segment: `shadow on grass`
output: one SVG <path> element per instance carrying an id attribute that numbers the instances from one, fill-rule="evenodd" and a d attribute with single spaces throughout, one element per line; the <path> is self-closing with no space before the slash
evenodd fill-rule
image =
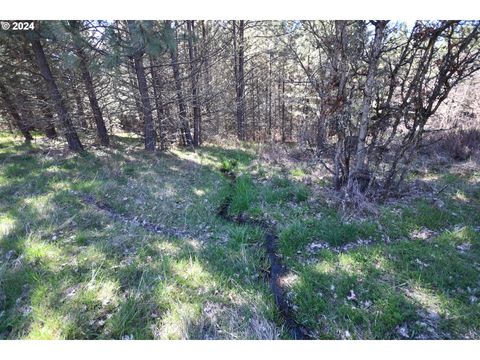
<path id="1" fill-rule="evenodd" d="M 258 279 L 257 266 L 261 259 L 255 241 L 251 241 L 250 229 L 242 236 L 235 235 L 242 229 L 215 219 L 216 191 L 223 181 L 220 175 L 212 171 L 219 156 L 233 156 L 217 149 L 209 151 L 210 163 L 204 166 L 172 154 L 147 154 L 141 151 L 131 151 L 125 156 L 114 149 L 65 158 L 44 159 L 36 155 L 16 154 L 0 154 L 2 168 L 0 188 L 2 216 L 0 305 L 0 338 L 120 338 L 130 336 L 137 338 L 277 338 L 279 331 L 275 326 L 276 313 L 267 287 Z M 78 192 L 88 193 L 113 205 L 118 212 L 158 221 L 153 207 L 155 203 L 166 203 L 172 224 L 193 228 L 192 236 L 169 238 L 150 233 L 140 226 L 114 221 L 104 213 L 81 203 Z M 201 204 L 193 220 L 184 211 L 185 197 L 192 204 Z M 158 195 L 159 188 L 175 190 L 170 193 Z M 146 204 L 135 202 L 140 198 L 152 201 Z M 189 221 L 177 221 L 180 213 Z M 25 150 L 18 146 L 15 151 L 20 153 Z M 200 240 L 195 236 L 206 233 Z"/>
<path id="2" fill-rule="evenodd" d="M 273 299 L 259 272 L 267 267 L 261 249 L 262 233 L 258 229 L 228 224 L 214 216 L 224 195 L 222 191 L 225 182 L 218 170 L 223 159 L 234 159 L 245 169 L 254 157 L 248 152 L 209 146 L 190 152 L 174 150 L 166 154 L 152 154 L 135 147 L 137 140 L 118 139 L 112 149 L 97 149 L 84 155 L 46 157 L 34 147 L 8 145 L 0 146 L 0 225 L 0 338 L 71 338 L 86 339 L 109 338 L 275 338 L 284 336 Z M 360 237 L 377 236 L 378 229 L 369 223 L 343 224 L 332 209 L 324 209 L 322 218 L 313 221 L 310 207 L 297 182 L 274 179 L 265 185 L 246 180 L 243 187 L 238 189 L 237 210 L 253 216 L 270 215 L 284 226 L 282 254 L 292 271 L 292 293 L 299 321 L 317 330 L 317 338 L 401 338 L 403 327 L 410 338 L 420 335 L 430 338 L 478 336 L 479 313 L 471 299 L 478 296 L 478 236 L 469 230 L 463 235 L 454 231 L 440 236 L 437 242 L 407 242 L 389 245 L 378 244 L 341 255 L 325 250 L 313 256 L 311 264 L 299 255 L 309 242 L 325 239 L 342 245 Z M 419 202 L 414 209 L 402 209 L 397 217 L 387 212 L 382 224 L 390 229 L 392 237 L 406 237 L 411 231 L 426 227 L 436 229 L 459 223 L 475 224 L 479 212 L 469 214 L 479 205 L 468 179 L 464 179 L 466 204 L 451 192 L 445 193 L 447 209 L 436 211 L 432 204 Z M 106 213 L 80 202 L 79 193 L 86 193 L 110 205 L 119 213 L 186 230 L 189 235 L 169 238 L 150 233 L 140 226 L 112 220 Z M 456 246 L 472 242 L 472 252 L 458 253 Z M 427 314 L 433 311 L 441 318 L 430 319 Z M 280 213 L 288 211 L 292 215 L 282 218 Z M 429 326 L 435 328 L 436 335 L 428 331 Z"/>

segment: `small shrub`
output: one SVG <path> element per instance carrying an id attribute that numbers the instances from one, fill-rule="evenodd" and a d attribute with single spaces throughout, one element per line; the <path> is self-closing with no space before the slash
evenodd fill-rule
<path id="1" fill-rule="evenodd" d="M 223 159 L 221 162 L 220 167 L 220 171 L 225 172 L 233 172 L 236 167 L 237 167 L 238 163 L 239 162 L 235 159 Z"/>
<path id="2" fill-rule="evenodd" d="M 295 168 L 290 171 L 290 174 L 295 177 L 300 177 L 300 178 L 305 176 L 306 175 L 304 171 L 303 170 L 299 168 Z"/>
<path id="3" fill-rule="evenodd" d="M 468 160 L 473 154 L 475 152 L 480 150 L 480 130 L 476 129 L 469 129 L 467 130 L 459 130 L 441 134 L 441 138 L 432 138 L 436 143 L 433 149 L 438 152 L 446 154 L 455 160 L 460 161 Z"/>

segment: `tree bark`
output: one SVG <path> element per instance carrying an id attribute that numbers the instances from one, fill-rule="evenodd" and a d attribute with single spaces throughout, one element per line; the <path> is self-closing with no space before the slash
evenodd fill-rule
<path id="1" fill-rule="evenodd" d="M 94 87 L 92 78 L 85 61 L 85 57 L 80 62 L 82 76 L 89 100 L 95 122 L 98 136 L 102 145 L 105 146 L 109 146 L 109 138 L 102 112 L 100 108 Z M 83 51 L 81 51 L 82 55 L 79 56 L 84 57 Z"/>
<path id="2" fill-rule="evenodd" d="M 269 53 L 269 68 L 268 87 L 267 92 L 268 96 L 267 100 L 268 104 L 268 132 L 269 140 L 271 140 L 272 130 L 272 91 L 273 93 L 272 86 L 272 58 L 273 54 Z"/>
<path id="3" fill-rule="evenodd" d="M 172 67 L 175 85 L 177 102 L 178 103 L 181 129 L 184 145 L 188 146 L 192 146 L 192 137 L 190 131 L 190 127 L 187 116 L 185 101 L 183 96 L 182 85 L 181 81 L 177 56 L 177 45 L 175 41 L 175 47 L 170 47 L 171 67 Z M 171 26 L 170 25 L 169 21 L 167 26 Z"/>
<path id="4" fill-rule="evenodd" d="M 143 47 L 136 38 L 137 36 L 134 21 L 129 20 L 128 23 L 130 34 L 133 40 L 135 49 L 132 57 L 134 62 L 134 66 L 136 74 L 140 96 L 142 112 L 144 116 L 144 127 L 145 149 L 150 151 L 154 151 L 156 146 L 156 132 L 154 126 L 152 114 L 152 110 L 150 102 L 143 60 L 143 56 L 144 52 Z"/>
<path id="5" fill-rule="evenodd" d="M 285 92 L 285 82 L 283 79 L 280 85 L 279 83 L 279 88 L 281 85 L 281 140 L 283 144 L 286 140 L 286 117 Z"/>
<path id="6" fill-rule="evenodd" d="M 141 99 L 142 109 L 144 116 L 145 149 L 150 151 L 154 151 L 156 146 L 156 133 L 154 127 L 152 115 L 152 110 L 149 98 L 147 85 L 144 67 L 142 58 L 135 58 L 134 61 L 135 69 L 137 77 L 138 85 Z"/>
<path id="7" fill-rule="evenodd" d="M 47 87 L 59 120 L 64 130 L 66 139 L 70 150 L 78 152 L 83 151 L 83 146 L 73 125 L 69 114 L 67 110 L 66 106 L 54 79 L 46 57 L 40 40 L 38 38 L 31 41 L 32 47 L 41 73 L 47 85 Z"/>
<path id="8" fill-rule="evenodd" d="M 206 26 L 206 21 L 202 20 L 202 39 L 203 43 L 202 50 L 202 56 L 204 72 L 204 79 L 203 94 L 204 94 L 202 103 L 205 107 L 207 117 L 210 117 L 211 113 L 210 97 L 211 95 L 211 77 L 210 73 L 209 52 L 210 47 L 208 45 L 209 38 L 208 40 L 209 29 L 207 25 Z M 217 134 L 219 130 L 219 119 L 217 116 L 216 129 Z"/>
<path id="9" fill-rule="evenodd" d="M 366 170 L 366 165 L 365 161 L 366 157 L 366 138 L 368 129 L 370 109 L 375 86 L 375 79 L 385 31 L 388 21 L 375 21 L 375 35 L 372 44 L 370 53 L 366 83 L 364 89 L 364 94 L 362 104 L 362 113 L 360 121 L 357 146 L 356 151 L 356 159 L 354 169 L 349 173 L 348 188 L 350 192 L 354 183 Z M 359 184 L 362 189 L 366 188 L 366 184 Z M 365 183 L 366 179 L 362 178 L 362 182 Z"/>
<path id="10" fill-rule="evenodd" d="M 79 65 L 84 85 L 86 89 L 97 130 L 97 133 L 101 143 L 104 146 L 109 146 L 109 137 L 101 109 L 98 102 L 91 74 L 88 68 L 88 62 L 86 53 L 79 42 L 81 39 L 79 31 L 79 21 L 70 21 L 70 25 L 74 30 L 74 42 L 73 40 L 77 55 L 80 61 Z"/>
<path id="11" fill-rule="evenodd" d="M 153 57 L 150 57 L 150 71 L 152 79 L 152 84 L 154 96 L 156 112 L 157 114 L 157 123 L 158 133 L 160 141 L 160 147 L 163 151 L 167 148 L 166 144 L 165 133 L 164 124 L 165 126 L 165 111 L 162 99 L 162 82 L 157 70 L 154 66 L 155 64 Z"/>
<path id="12" fill-rule="evenodd" d="M 245 93 L 244 62 L 244 33 L 245 25 L 243 20 L 240 20 L 238 27 L 238 42 L 237 40 L 236 21 L 233 22 L 234 54 L 235 75 L 236 91 L 236 109 L 237 131 L 238 140 L 245 140 Z"/>
<path id="13" fill-rule="evenodd" d="M 194 31 L 194 21 L 190 20 L 191 21 L 187 21 L 188 41 L 189 59 L 190 67 L 190 71 L 192 94 L 193 110 L 194 126 L 194 130 L 193 145 L 198 147 L 201 143 L 201 110 L 198 92 L 199 68 L 197 64 L 198 60 L 196 54 L 196 48 L 193 43 Z"/>

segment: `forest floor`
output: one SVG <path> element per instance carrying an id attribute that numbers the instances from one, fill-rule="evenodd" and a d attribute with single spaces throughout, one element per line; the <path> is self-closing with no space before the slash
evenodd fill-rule
<path id="1" fill-rule="evenodd" d="M 89 147 L 88 154 L 76 155 L 63 151 L 63 146 L 37 138 L 31 146 L 21 145 L 19 140 L 6 133 L 0 134 L 0 339 L 285 339 L 292 338 L 266 279 L 271 269 L 264 245 L 266 229 L 254 224 L 272 224 L 278 238 L 276 253 L 287 269 L 280 280 L 295 322 L 314 339 L 480 339 L 480 166 L 472 161 L 439 165 L 433 161 L 420 163 L 409 179 L 415 192 L 377 206 L 370 213 L 346 216 L 328 189 L 328 177 L 319 166 L 255 145 L 232 146 L 206 145 L 194 151 L 173 148 L 165 154 L 143 152 L 140 139 L 123 133 L 113 137 L 112 148 Z M 251 220 L 240 224 L 218 214 L 226 198 L 230 199 L 225 212 L 231 217 Z M 221 171 L 236 173 L 233 184 Z"/>

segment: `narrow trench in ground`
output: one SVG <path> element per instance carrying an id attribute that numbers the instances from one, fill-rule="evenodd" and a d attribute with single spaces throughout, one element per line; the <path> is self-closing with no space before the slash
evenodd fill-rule
<path id="1" fill-rule="evenodd" d="M 95 197 L 87 194 L 80 194 L 80 198 L 82 202 L 88 205 L 93 206 L 107 213 L 113 219 L 121 222 L 135 225 L 140 226 L 149 232 L 166 236 L 179 238 L 178 237 L 189 235 L 187 231 L 152 223 L 140 218 L 135 217 L 119 213 L 109 205 L 103 202 L 96 200 Z"/>
<path id="2" fill-rule="evenodd" d="M 285 290 L 281 280 L 288 270 L 277 253 L 278 247 L 278 238 L 276 230 L 269 224 L 264 221 L 249 219 L 243 216 L 234 217 L 228 214 L 228 210 L 232 199 L 229 193 L 221 204 L 218 211 L 218 215 L 225 220 L 238 224 L 245 224 L 260 227 L 264 230 L 265 234 L 263 243 L 270 268 L 268 272 L 268 280 L 271 291 L 274 295 L 275 303 L 285 325 L 293 339 L 300 340 L 307 340 L 312 339 L 305 328 L 299 325 L 295 318 L 293 310 L 286 299 Z M 232 189 L 236 182 L 236 176 L 231 172 L 223 172 L 224 176 L 230 181 L 229 185 Z"/>
<path id="3" fill-rule="evenodd" d="M 284 324 L 288 330 L 292 338 L 298 340 L 307 340 L 312 339 L 305 328 L 299 325 L 295 319 L 293 311 L 291 307 L 286 299 L 284 287 L 281 280 L 288 270 L 277 254 L 278 242 L 278 237 L 275 230 L 272 226 L 263 221 L 249 219 L 243 216 L 238 217 L 234 217 L 228 214 L 228 210 L 231 202 L 231 195 L 229 194 L 223 201 L 220 206 L 218 211 L 218 215 L 225 220 L 238 224 L 245 224 L 260 227 L 265 231 L 264 242 L 264 247 L 268 260 L 270 269 L 267 273 L 269 285 L 274 296 L 275 302 Z M 175 237 L 182 235 L 177 229 L 167 228 L 161 225 L 151 223 L 141 219 L 116 212 L 110 205 L 98 201 L 91 195 L 82 194 L 81 197 L 82 202 L 95 207 L 109 214 L 113 219 L 143 227 L 147 231 L 158 234 Z M 231 173 L 224 173 L 225 177 L 230 181 L 229 186 L 234 187 L 236 180 L 236 176 Z"/>

